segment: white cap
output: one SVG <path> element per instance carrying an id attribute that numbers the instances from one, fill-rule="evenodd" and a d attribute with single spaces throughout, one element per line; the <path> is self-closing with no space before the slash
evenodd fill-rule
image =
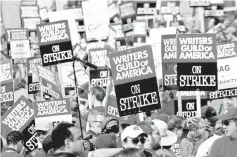
<path id="1" fill-rule="evenodd" d="M 135 125 L 131 125 L 127 127 L 126 127 L 121 134 L 121 140 L 124 141 L 124 139 L 128 137 L 133 138 L 139 137 L 138 136 L 143 134 L 143 135 L 147 136 L 147 134 L 139 127 Z"/>
<path id="2" fill-rule="evenodd" d="M 177 135 L 174 133 L 168 130 L 168 125 L 163 121 L 156 119 L 152 120 L 152 121 L 154 124 L 158 129 L 161 137 L 161 141 L 160 142 L 161 146 L 170 146 L 177 142 Z"/>

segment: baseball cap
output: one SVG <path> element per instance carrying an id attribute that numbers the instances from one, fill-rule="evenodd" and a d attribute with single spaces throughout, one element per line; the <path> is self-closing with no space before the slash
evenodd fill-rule
<path id="1" fill-rule="evenodd" d="M 203 106 L 201 109 L 201 117 L 204 118 L 208 119 L 209 121 L 214 122 L 218 120 L 217 114 L 215 109 L 211 106 Z"/>
<path id="2" fill-rule="evenodd" d="M 133 138 L 135 138 L 139 136 L 139 135 L 143 135 L 147 137 L 148 136 L 141 128 L 136 125 L 131 125 L 127 127 L 126 127 L 121 134 L 121 140 L 124 141 L 124 139 L 128 137 Z"/>
<path id="3" fill-rule="evenodd" d="M 219 119 L 223 121 L 224 120 L 237 119 L 237 107 L 235 107 L 230 110 L 225 114 L 218 117 Z"/>
<path id="4" fill-rule="evenodd" d="M 51 122 L 39 121 L 41 122 L 37 122 L 35 126 L 35 128 L 36 132 L 37 130 L 44 131 L 48 131 L 53 129 L 53 126 Z"/>
<path id="5" fill-rule="evenodd" d="M 163 146 L 170 146 L 177 142 L 177 135 L 174 133 L 168 130 L 168 126 L 164 121 L 156 119 L 152 120 L 152 121 L 157 128 L 158 128 L 161 139 L 160 143 L 162 147 Z"/>

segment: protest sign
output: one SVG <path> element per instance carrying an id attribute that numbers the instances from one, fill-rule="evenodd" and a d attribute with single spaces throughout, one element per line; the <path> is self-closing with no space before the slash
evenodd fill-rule
<path id="1" fill-rule="evenodd" d="M 200 91 L 213 91 L 217 90 L 217 64 L 216 59 L 217 61 L 216 44 L 216 34 L 177 34 L 177 61 L 178 89 L 180 91 L 196 91 L 197 89 Z"/>
<path id="2" fill-rule="evenodd" d="M 14 102 L 18 100 L 22 95 L 26 98 L 28 99 L 29 97 L 27 89 L 28 82 L 27 71 L 27 59 L 14 59 L 12 60 L 13 64 L 13 71 L 14 87 Z"/>
<path id="3" fill-rule="evenodd" d="M 38 5 L 33 5 L 31 6 L 21 6 L 20 8 L 21 14 L 21 18 L 26 17 L 39 17 L 39 9 Z"/>
<path id="4" fill-rule="evenodd" d="M 138 17 L 140 15 L 153 15 L 157 12 L 156 7 L 156 0 L 151 0 L 145 1 L 146 0 L 137 2 L 137 13 Z"/>
<path id="5" fill-rule="evenodd" d="M 175 63 L 163 63 L 162 66 L 163 82 L 163 89 L 166 90 L 177 89 L 177 64 Z"/>
<path id="6" fill-rule="evenodd" d="M 30 49 L 30 45 L 29 40 L 12 40 L 11 42 L 10 40 L 11 51 L 11 55 L 13 59 L 22 58 L 28 58 L 32 56 L 31 53 Z"/>
<path id="7" fill-rule="evenodd" d="M 176 34 L 171 34 L 173 35 L 162 35 L 161 40 L 161 45 L 162 59 L 162 63 L 175 63 L 177 62 L 177 58 L 176 43 Z"/>
<path id="8" fill-rule="evenodd" d="M 30 17 L 32 18 L 29 17 L 27 18 L 22 18 L 22 24 L 23 28 L 26 28 L 30 30 L 35 30 L 36 29 L 36 25 L 40 24 L 41 22 L 41 18 L 39 17 Z"/>
<path id="9" fill-rule="evenodd" d="M 7 134 L 11 132 L 12 131 L 18 131 L 22 132 L 31 121 L 34 120 L 34 112 L 32 104 L 23 96 L 21 96 L 7 112 L 2 116 L 2 120 L 1 124 L 2 128 L 2 133 L 1 131 L 2 136 L 6 138 Z"/>
<path id="10" fill-rule="evenodd" d="M 0 69 L 0 82 L 8 81 L 9 80 L 13 79 L 12 70 L 12 65 L 11 61 L 7 61 L 5 62 L 1 62 Z"/>
<path id="11" fill-rule="evenodd" d="M 105 0 L 97 1 L 90 0 L 86 1 L 83 1 L 82 4 L 84 19 L 85 24 L 86 36 L 87 41 L 99 40 L 106 39 L 108 36 L 108 27 L 109 23 L 108 8 L 107 1 Z M 94 11 L 91 11 L 92 10 Z"/>
<path id="12" fill-rule="evenodd" d="M 90 62 L 95 65 L 99 67 L 102 67 L 106 65 L 106 59 L 107 55 L 108 51 L 107 53 L 108 50 L 103 48 L 100 48 L 96 49 L 90 49 L 89 51 L 88 58 L 89 62 Z"/>
<path id="13" fill-rule="evenodd" d="M 33 106 L 34 108 L 35 125 L 37 128 L 37 124 L 39 126 L 43 123 L 51 125 L 52 127 L 56 127 L 58 123 L 63 122 L 67 122 L 72 123 L 72 118 L 71 111 L 70 102 L 69 98 L 64 98 L 66 99 L 62 99 L 43 101 L 36 101 Z"/>
<path id="14" fill-rule="evenodd" d="M 37 31 L 36 30 L 32 30 L 30 31 L 29 32 L 29 40 L 31 44 L 31 50 L 32 48 L 32 43 L 38 46 L 37 47 L 39 50 L 38 40 Z M 33 58 L 35 55 L 36 54 L 32 54 Z M 37 54 L 37 55 L 41 55 L 39 54 L 41 53 Z"/>
<path id="15" fill-rule="evenodd" d="M 90 88 L 95 87 L 93 86 L 98 86 L 102 87 L 106 89 L 109 85 L 109 80 L 110 74 L 109 70 L 103 69 L 99 70 L 90 70 Z"/>
<path id="16" fill-rule="evenodd" d="M 190 7 L 205 7 L 210 6 L 210 0 L 190 0 L 189 3 Z"/>
<path id="17" fill-rule="evenodd" d="M 177 58 L 178 63 L 190 62 L 194 63 L 195 62 L 216 62 L 217 57 L 216 48 L 216 35 L 211 33 L 205 33 L 203 34 L 178 34 L 177 37 Z"/>
<path id="18" fill-rule="evenodd" d="M 39 36 L 39 42 L 42 60 L 43 62 L 43 66 L 54 65 L 59 63 L 70 62 L 73 56 L 72 47 L 69 31 L 68 24 L 69 23 L 65 20 L 61 21 L 53 22 L 37 25 L 37 32 Z"/>
<path id="19" fill-rule="evenodd" d="M 48 19 L 48 9 L 45 7 L 41 8 L 39 10 L 40 17 L 42 21 L 47 21 Z"/>
<path id="20" fill-rule="evenodd" d="M 178 142 L 177 142 L 171 146 L 171 149 L 174 154 L 178 157 L 182 156 L 181 155 L 180 142 L 182 141 Z"/>
<path id="21" fill-rule="evenodd" d="M 111 25 L 113 23 L 121 22 L 120 19 L 120 15 L 119 17 L 120 13 L 119 15 L 119 10 L 115 3 L 116 2 L 111 2 L 113 3 L 109 4 L 108 8 L 109 7 L 108 13 L 109 11 L 109 17 Z"/>
<path id="22" fill-rule="evenodd" d="M 7 29 L 8 37 L 8 42 L 10 42 L 12 40 L 27 40 L 29 35 L 28 34 L 28 30 L 24 28 L 23 29 L 21 28 L 17 28 L 15 29 Z"/>
<path id="23" fill-rule="evenodd" d="M 36 150 L 34 149 L 38 148 L 38 139 L 37 134 L 35 128 L 35 121 L 33 121 L 35 120 L 31 121 L 31 123 L 27 126 L 26 127 L 22 132 L 24 136 L 25 141 L 24 142 L 24 147 L 28 149 L 30 152 Z"/>
<path id="24" fill-rule="evenodd" d="M 175 14 L 177 14 L 181 11 L 179 9 L 180 1 L 176 1 L 169 0 L 165 1 L 161 1 L 160 15 L 161 14 L 173 14 L 171 15 Z"/>
<path id="25" fill-rule="evenodd" d="M 76 56 L 82 60 L 83 60 L 87 57 L 87 53 L 86 50 L 85 50 L 80 46 L 82 45 L 76 44 L 73 50 L 74 57 L 75 56 Z"/>
<path id="26" fill-rule="evenodd" d="M 200 112 L 202 111 L 198 111 L 197 108 L 197 104 L 196 99 L 190 99 L 188 100 L 182 100 L 182 107 L 181 105 L 182 109 L 180 110 L 178 110 L 178 102 L 176 99 L 174 102 L 175 107 L 175 111 L 176 115 L 184 117 L 186 119 L 192 117 L 196 117 L 198 113 L 196 112 Z M 204 106 L 204 104 L 207 104 L 207 99 L 201 99 L 201 105 Z M 182 112 L 179 112 L 180 111 Z"/>
<path id="27" fill-rule="evenodd" d="M 146 44 L 146 24 L 145 20 L 135 20 L 133 23 L 134 27 L 133 34 L 133 46 L 136 47 L 145 46 Z"/>
<path id="28" fill-rule="evenodd" d="M 129 34 L 130 35 L 125 35 L 127 36 L 131 36 L 130 33 L 133 31 L 133 22 L 136 18 L 136 12 L 134 4 L 134 2 L 126 2 L 119 5 L 120 12 L 120 16 L 123 24 L 123 30 L 125 34 Z"/>
<path id="29" fill-rule="evenodd" d="M 229 98 L 236 97 L 237 95 L 237 88 L 235 87 L 236 88 L 223 89 L 216 91 L 210 92 L 208 96 L 209 96 L 209 99 L 213 100 L 218 99 Z"/>
<path id="30" fill-rule="evenodd" d="M 72 46 L 73 46 L 77 43 L 79 43 L 79 37 L 77 32 L 76 21 L 77 16 L 74 12 L 70 12 L 70 9 L 65 9 L 67 10 L 59 10 L 61 11 L 57 10 L 56 12 L 51 12 L 53 11 L 48 12 L 48 17 L 50 22 L 57 22 L 63 20 L 67 20 L 68 22 L 69 29 L 70 33 L 70 35 Z"/>
<path id="31" fill-rule="evenodd" d="M 39 92 L 40 88 L 38 73 L 37 69 L 37 65 L 42 65 L 42 59 L 38 57 L 31 57 L 33 58 L 29 58 L 27 63 L 28 69 L 28 94 L 36 93 Z"/>
<path id="32" fill-rule="evenodd" d="M 13 84 L 13 80 L 11 80 L 13 79 L 9 80 L 6 82 L 1 82 L 0 99 L 1 111 L 1 115 L 3 115 L 8 109 L 10 107 L 14 104 L 14 97 Z"/>
<path id="33" fill-rule="evenodd" d="M 114 84 L 115 84 L 115 88 L 117 100 L 118 105 L 119 115 L 122 116 L 133 114 L 140 112 L 144 112 L 148 110 L 159 109 L 160 107 L 158 91 L 156 76 L 153 58 L 152 50 L 150 46 L 145 46 L 136 48 L 121 52 L 109 55 L 110 59 L 111 66 Z M 149 88 L 147 87 L 149 83 Z"/>
<path id="34" fill-rule="evenodd" d="M 28 6 L 37 5 L 37 0 L 21 0 L 21 5 L 24 6 Z"/>
<path id="35" fill-rule="evenodd" d="M 122 51 L 127 49 L 126 43 L 125 36 L 122 29 L 122 25 L 121 23 L 117 23 L 115 24 L 111 24 L 111 26 L 116 32 L 116 46 L 118 51 Z"/>
<path id="36" fill-rule="evenodd" d="M 116 51 L 116 30 L 111 26 L 109 26 L 109 33 L 108 38 L 107 45 L 109 49 L 109 53 L 114 53 L 112 52 Z"/>
<path id="37" fill-rule="evenodd" d="M 177 66 L 177 70 L 178 76 L 177 80 L 178 84 L 178 90 L 181 91 L 196 91 L 198 88 L 200 92 L 201 91 L 213 91 L 217 90 L 217 63 L 213 62 L 211 63 L 178 63 Z"/>
<path id="38" fill-rule="evenodd" d="M 106 107 L 106 116 L 109 117 L 115 117 L 115 118 L 119 117 L 118 107 L 117 104 L 116 97 L 114 96 L 109 96 L 108 101 Z"/>

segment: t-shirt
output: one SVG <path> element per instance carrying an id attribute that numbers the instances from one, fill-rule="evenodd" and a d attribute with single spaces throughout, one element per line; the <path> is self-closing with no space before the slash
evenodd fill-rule
<path id="1" fill-rule="evenodd" d="M 12 152 L 3 152 L 1 155 L 1 157 L 24 157 L 24 156 L 14 151 L 10 151 Z"/>
<path id="2" fill-rule="evenodd" d="M 237 155 L 237 140 L 235 139 L 236 140 L 231 140 L 230 137 L 225 136 L 223 137 L 222 137 L 216 140 L 213 144 L 210 151 L 210 157 L 236 157 Z"/>

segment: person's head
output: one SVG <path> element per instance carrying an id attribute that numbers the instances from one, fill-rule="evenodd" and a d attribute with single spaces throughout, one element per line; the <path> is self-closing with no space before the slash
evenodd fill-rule
<path id="1" fill-rule="evenodd" d="M 171 90 L 164 90 L 163 85 L 162 79 L 160 79 L 159 82 L 159 91 L 160 101 L 165 103 L 171 101 L 169 100 L 173 99 L 173 94 Z"/>
<path id="2" fill-rule="evenodd" d="M 42 143 L 46 137 L 46 136 L 50 134 L 53 128 L 53 124 L 50 122 L 41 121 L 39 122 L 35 125 L 35 128 L 39 142 Z"/>
<path id="3" fill-rule="evenodd" d="M 123 150 L 122 150 L 119 156 L 120 157 L 141 157 L 141 151 L 139 149 L 133 148 L 127 148 Z"/>
<path id="4" fill-rule="evenodd" d="M 139 127 L 135 125 L 131 125 L 127 127 L 126 127 L 122 133 L 121 132 L 121 136 L 122 146 L 125 148 L 135 148 L 142 149 L 144 148 L 144 144 L 146 140 L 147 136 L 147 134 Z"/>
<path id="5" fill-rule="evenodd" d="M 97 134 L 101 134 L 102 129 L 102 125 L 101 125 L 105 118 L 104 113 L 96 111 L 97 110 L 94 110 L 90 112 L 88 119 L 89 126 L 89 130 L 90 130 L 96 133 Z"/>
<path id="6" fill-rule="evenodd" d="M 8 148 L 12 148 L 15 149 L 16 152 L 20 153 L 23 147 L 24 139 L 24 137 L 22 133 L 18 131 L 13 131 L 11 132 L 7 135 L 6 140 L 8 147 Z"/>
<path id="7" fill-rule="evenodd" d="M 225 131 L 225 135 L 228 136 L 237 135 L 237 107 L 236 107 L 234 108 L 233 108 L 226 113 L 226 114 L 219 116 L 219 119 L 222 120 L 223 127 Z"/>
<path id="8" fill-rule="evenodd" d="M 116 119 L 111 117 L 107 117 L 107 119 L 106 117 L 102 124 L 102 132 L 108 134 L 108 133 L 112 133 L 116 134 L 119 133 L 119 121 Z"/>
<path id="9" fill-rule="evenodd" d="M 129 115 L 127 116 L 119 117 L 119 121 L 120 129 L 119 128 L 120 133 L 127 127 L 131 125 L 133 125 L 137 124 L 137 117 L 134 115 Z"/>
<path id="10" fill-rule="evenodd" d="M 212 106 L 203 106 L 201 109 L 201 116 L 203 120 L 204 118 L 205 124 L 205 125 L 210 126 L 214 128 L 216 124 L 216 121 L 218 121 L 218 119 L 216 111 Z"/>
<path id="11" fill-rule="evenodd" d="M 77 156 L 81 156 L 84 157 L 85 150 L 83 145 L 84 141 L 82 138 L 80 130 L 77 128 L 72 124 L 65 122 L 61 122 L 63 123 L 59 123 L 54 129 L 51 135 L 54 148 L 56 151 L 65 152 L 71 153 Z"/>
<path id="12" fill-rule="evenodd" d="M 183 126 L 185 119 L 183 117 L 174 115 L 175 116 L 171 116 L 168 123 L 168 130 L 169 130 L 176 134 L 178 138 L 182 138 L 181 137 L 183 133 Z"/>
<path id="13" fill-rule="evenodd" d="M 144 145 L 144 149 L 145 148 L 153 150 L 158 150 L 160 147 L 159 142 L 159 138 L 155 136 L 153 136 L 154 132 L 153 134 L 152 124 L 148 122 L 144 121 L 141 122 L 136 125 L 138 126 L 149 136 L 146 139 L 146 141 Z"/>
<path id="14" fill-rule="evenodd" d="M 153 120 L 152 121 L 157 128 L 158 128 L 160 136 L 160 145 L 163 147 L 167 147 L 171 146 L 175 143 L 177 142 L 177 135 L 174 133 L 168 130 L 168 126 L 165 122 L 160 120 L 155 119 Z"/>
<path id="15" fill-rule="evenodd" d="M 101 87 L 97 86 L 93 86 L 95 87 L 92 87 L 90 91 L 91 97 L 91 101 L 92 105 L 94 105 L 98 102 L 102 103 L 104 99 L 105 95 L 105 90 Z"/>

